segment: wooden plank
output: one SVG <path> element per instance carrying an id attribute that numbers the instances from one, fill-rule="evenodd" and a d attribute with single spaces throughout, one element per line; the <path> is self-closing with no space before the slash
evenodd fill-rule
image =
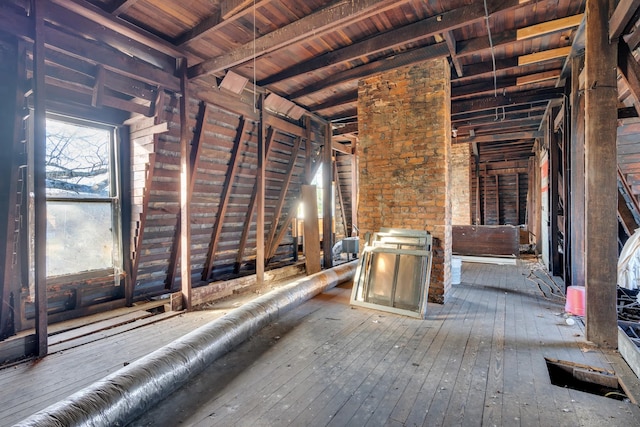
<path id="1" fill-rule="evenodd" d="M 542 137 L 543 133 L 539 131 L 523 131 L 519 132 L 503 133 L 498 133 L 486 135 L 479 135 L 472 137 L 459 137 L 456 139 L 456 143 L 484 143 L 506 141 L 525 139 L 534 139 Z"/>
<path id="2" fill-rule="evenodd" d="M 193 185 L 192 181 L 194 172 L 190 169 L 191 165 L 190 151 L 191 131 L 188 121 L 188 95 L 187 58 L 182 58 L 179 62 L 179 70 L 181 86 L 180 109 L 180 228 L 179 226 L 180 233 L 179 237 L 180 245 L 181 285 L 182 305 L 184 309 L 189 310 L 192 308 L 191 258 L 191 217 L 190 204 Z M 159 92 L 164 93 L 161 89 Z"/>
<path id="3" fill-rule="evenodd" d="M 256 180 L 256 279 L 256 283 L 260 285 L 264 284 L 265 264 L 265 195 L 266 183 L 265 174 L 267 162 L 266 144 L 267 130 L 264 114 L 264 95 L 261 94 L 259 100 L 259 117 L 258 148 L 257 152 L 258 158 Z"/>
<path id="4" fill-rule="evenodd" d="M 121 324 L 112 325 L 107 329 L 98 330 L 79 337 L 74 337 L 66 341 L 55 344 L 50 344 L 50 349 L 49 354 L 53 354 L 72 349 L 76 347 L 92 343 L 99 340 L 104 340 L 114 336 L 128 332 L 138 328 L 152 325 L 163 320 L 181 315 L 185 312 L 179 311 L 169 311 L 169 312 L 153 315 L 152 313 L 146 312 L 149 315 L 133 319 L 128 322 L 120 322 Z"/>
<path id="5" fill-rule="evenodd" d="M 256 177 L 256 181 L 253 187 L 249 205 L 247 209 L 247 215 L 245 218 L 241 236 L 239 242 L 239 246 L 238 253 L 236 257 L 236 262 L 233 270 L 238 273 L 243 260 L 246 244 L 252 221 L 256 208 L 256 204 L 258 192 L 258 177 Z M 268 158 L 270 153 L 272 142 L 276 131 L 272 127 L 268 127 L 265 146 L 265 157 Z"/>
<path id="6" fill-rule="evenodd" d="M 250 19 L 249 15 L 253 13 L 254 8 L 246 8 L 223 20 L 222 17 L 222 4 L 221 8 L 213 11 L 213 14 L 203 20 L 194 27 L 186 31 L 175 39 L 173 43 L 182 47 L 187 44 L 189 44 L 197 41 L 211 33 L 244 18 L 245 19 Z M 255 0 L 255 8 L 260 8 L 269 2 L 271 0 Z"/>
<path id="7" fill-rule="evenodd" d="M 23 200 L 27 197 L 26 176 L 20 168 L 22 142 L 26 135 L 23 135 L 23 119 L 18 112 L 24 101 L 24 95 L 19 88 L 19 76 L 23 75 L 24 70 L 20 66 L 25 53 L 19 46 L 18 40 L 13 39 L 2 50 L 2 69 L 0 73 L 0 94 L 6 100 L 0 104 L 0 140 L 5 148 L 0 151 L 0 200 L 4 201 L 0 210 L 0 270 L 0 340 L 14 334 L 16 330 L 16 320 L 20 315 L 18 302 L 22 280 L 17 278 L 22 276 L 18 270 L 24 261 L 20 262 L 22 244 L 21 236 L 27 231 L 25 227 L 20 227 L 18 205 L 22 210 L 19 192 Z M 24 188 L 18 188 L 21 180 Z"/>
<path id="8" fill-rule="evenodd" d="M 549 21 L 523 28 L 517 30 L 517 40 L 523 40 L 548 34 L 579 26 L 582 21 L 584 13 L 579 14 Z"/>
<path id="9" fill-rule="evenodd" d="M 586 219 L 586 235 L 585 240 L 587 297 L 586 306 L 586 338 L 601 347 L 615 349 L 617 345 L 616 279 L 617 275 L 617 218 L 611 214 L 611 209 L 617 205 L 617 168 L 616 145 L 617 111 L 617 75 L 616 71 L 617 57 L 617 47 L 609 43 L 608 28 L 609 8 L 605 1 L 587 0 L 586 17 L 585 86 L 590 89 L 586 91 L 585 110 L 586 128 L 585 135 L 586 203 L 585 207 Z"/>
<path id="10" fill-rule="evenodd" d="M 541 62 L 562 57 L 565 57 L 569 55 L 571 51 L 571 46 L 556 48 L 533 53 L 532 54 L 522 55 L 518 57 L 518 65 L 521 66 L 538 62 Z"/>
<path id="11" fill-rule="evenodd" d="M 516 82 L 517 86 L 535 83 L 558 78 L 561 74 L 561 70 L 553 70 L 529 75 L 517 77 Z"/>
<path id="12" fill-rule="evenodd" d="M 620 37 L 636 12 L 640 4 L 640 0 L 621 0 L 615 8 L 609 20 L 609 40 L 612 41 Z"/>
<path id="13" fill-rule="evenodd" d="M 210 112 L 210 108 L 207 103 L 201 101 L 198 116 L 201 120 L 197 120 L 189 153 L 190 156 L 188 169 L 189 171 L 189 183 L 188 190 L 189 198 L 193 197 L 196 179 L 195 178 L 200 164 L 205 128 Z M 178 264 L 178 260 L 181 256 L 181 251 L 182 241 L 180 237 L 182 224 L 182 208 L 178 213 L 178 224 L 181 224 L 176 229 L 173 239 L 174 245 L 168 265 L 166 287 L 169 289 L 173 289 Z M 183 167 L 181 161 L 181 169 Z"/>
<path id="14" fill-rule="evenodd" d="M 322 220 L 323 228 L 322 248 L 323 252 L 323 269 L 331 268 L 333 264 L 332 247 L 333 249 L 333 222 L 334 222 L 332 205 L 333 207 L 333 152 L 331 148 L 332 133 L 330 122 L 324 126 L 324 142 L 322 162 L 322 166 L 323 193 L 322 198 L 323 202 L 323 222 Z"/>
<path id="15" fill-rule="evenodd" d="M 122 19 L 118 19 L 94 5 L 82 0 L 52 0 L 67 9 L 94 22 L 99 26 L 103 26 L 122 36 L 124 40 L 129 39 L 133 40 L 158 52 L 178 58 L 183 57 L 184 53 L 162 38 L 142 29 L 141 28 Z M 124 45 L 130 44 L 123 41 Z M 130 2 L 138 0 L 127 0 Z"/>
<path id="16" fill-rule="evenodd" d="M 505 225 L 497 226 L 480 226 L 452 225 L 452 252 L 463 255 L 494 255 L 519 256 L 519 235 L 517 227 Z"/>
<path id="17" fill-rule="evenodd" d="M 256 53 L 260 56 L 268 54 L 278 49 L 305 39 L 311 33 L 318 37 L 352 22 L 356 19 L 363 19 L 396 7 L 403 0 L 358 0 L 346 3 L 338 2 L 295 21 L 288 25 L 280 28 L 244 45 L 211 59 L 206 60 L 190 68 L 189 73 L 190 78 L 217 73 L 225 69 L 229 69 L 255 57 Z"/>
<path id="18" fill-rule="evenodd" d="M 455 70 L 458 78 L 463 76 L 463 67 L 460 62 L 456 56 L 457 51 L 456 48 L 456 39 L 451 29 L 447 31 L 443 32 L 443 37 L 449 49 L 450 54 L 450 58 Z"/>
<path id="19" fill-rule="evenodd" d="M 329 77 L 307 85 L 303 88 L 289 94 L 289 99 L 294 99 L 304 97 L 321 90 L 347 82 L 351 81 L 355 81 L 372 74 L 381 72 L 404 66 L 418 63 L 427 60 L 447 56 L 449 52 L 445 42 L 441 42 L 421 48 L 398 54 L 392 57 L 370 62 L 363 65 L 333 74 Z M 351 93 L 354 100 L 356 99 L 357 91 Z"/>
<path id="20" fill-rule="evenodd" d="M 537 103 L 559 98 L 563 96 L 563 88 L 549 89 L 532 92 L 520 93 L 509 95 L 501 95 L 469 100 L 461 100 L 453 102 L 451 106 L 452 112 L 452 120 L 455 120 L 455 115 L 463 114 L 467 114 L 474 111 L 493 110 L 497 107 L 517 106 L 519 105 Z"/>
<path id="21" fill-rule="evenodd" d="M 36 355 L 38 351 L 38 344 L 36 334 L 30 334 L 28 335 L 8 338 L 0 343 L 0 365 L 23 359 L 26 356 Z"/>
<path id="22" fill-rule="evenodd" d="M 586 259 L 584 255 L 585 247 L 585 198 L 584 194 L 585 188 L 585 146 L 584 142 L 585 126 L 584 116 L 585 112 L 585 101 L 584 96 L 580 96 L 579 85 L 579 76 L 584 57 L 577 57 L 572 59 L 571 80 L 571 133 L 570 150 L 571 154 L 570 165 L 570 183 L 571 197 L 569 203 L 569 212 L 571 219 L 570 234 L 571 244 L 570 248 L 571 270 L 571 280 L 570 285 L 585 286 Z"/>
<path id="23" fill-rule="evenodd" d="M 249 120 L 241 117 L 238 127 L 238 132 L 234 146 L 231 155 L 224 185 L 221 193 L 219 205 L 211 237 L 211 240 L 202 276 L 202 280 L 207 281 L 211 275 L 218 246 L 222 230 L 225 220 L 229 200 L 236 177 L 238 166 L 238 155 L 248 126 Z"/>
<path id="24" fill-rule="evenodd" d="M 444 38 L 447 42 L 447 51 L 451 54 L 450 44 L 455 42 L 450 33 L 455 29 L 481 21 L 485 19 L 485 13 L 484 4 L 473 4 L 447 11 L 401 27 L 376 35 L 365 40 L 353 43 L 348 46 L 328 52 L 291 67 L 258 82 L 260 86 L 266 86 L 303 74 L 341 63 L 350 62 L 367 55 L 371 55 L 398 48 L 404 45 L 417 42 L 442 33 L 447 33 Z M 519 5 L 519 1 L 510 0 L 502 3 L 494 1 L 488 1 L 488 8 L 490 16 L 511 10 Z M 455 46 L 452 52 L 455 56 Z"/>
<path id="25" fill-rule="evenodd" d="M 33 80 L 34 100 L 34 129 L 33 160 L 35 167 L 33 172 L 34 190 L 34 229 L 35 247 L 34 251 L 36 326 L 37 357 L 44 357 L 47 353 L 47 332 L 46 243 L 47 216 L 46 211 L 46 117 L 45 56 L 45 41 L 46 35 L 44 19 L 46 12 L 46 0 L 38 0 L 33 5 L 34 44 L 33 49 L 33 56 L 34 76 Z"/>
<path id="26" fill-rule="evenodd" d="M 557 112 L 557 108 L 553 108 L 549 117 L 544 121 L 545 140 L 548 144 L 549 150 L 549 212 L 550 217 L 549 230 L 549 260 L 550 264 L 549 268 L 553 275 L 561 275 L 559 236 L 560 231 L 559 226 L 559 216 L 560 190 L 559 175 L 561 167 L 561 154 L 559 146 L 560 141 L 558 134 L 554 132 L 552 118 Z"/>
<path id="27" fill-rule="evenodd" d="M 633 106 L 636 110 L 636 112 L 640 112 L 640 67 L 629 48 L 625 43 L 618 43 L 618 55 L 617 59 L 619 68 L 623 78 L 626 82 L 634 102 Z"/>
<path id="28" fill-rule="evenodd" d="M 296 163 L 302 138 L 298 137 L 295 141 L 294 145 L 292 149 L 286 173 L 280 190 L 280 194 L 274 212 L 268 236 L 266 240 L 266 247 L 267 249 L 266 254 L 267 262 L 274 254 L 275 249 L 274 240 L 281 214 L 286 198 L 294 171 L 294 167 Z M 285 226 L 283 223 L 283 229 Z"/>
<path id="29" fill-rule="evenodd" d="M 137 222 L 137 229 L 133 231 L 136 233 L 135 240 L 135 244 L 132 254 L 133 258 L 132 281 L 133 285 L 137 283 L 136 279 L 138 274 L 140 262 L 142 246 L 144 240 L 145 226 L 149 209 L 149 203 L 151 196 L 152 186 L 156 160 L 156 153 L 150 153 L 148 162 L 146 165 L 146 170 L 145 183 L 143 189 L 144 192 L 141 205 L 142 209 Z M 154 147 L 157 143 L 157 135 L 154 135 Z"/>
<path id="30" fill-rule="evenodd" d="M 333 162 L 333 177 L 335 188 L 336 198 L 338 203 L 337 204 L 341 214 L 341 219 L 344 229 L 345 237 L 347 237 L 348 231 L 347 217 L 345 209 L 345 205 L 342 193 L 342 189 L 338 172 L 338 167 L 337 162 Z"/>
<path id="31" fill-rule="evenodd" d="M 153 314 L 148 311 L 138 310 L 123 315 L 97 322 L 88 325 L 75 328 L 51 335 L 48 340 L 48 345 L 55 345 L 91 334 L 100 331 L 108 329 L 132 322 L 136 320 L 152 316 Z"/>
<path id="32" fill-rule="evenodd" d="M 319 227 L 317 212 L 317 197 L 316 186 L 312 185 L 303 185 L 301 189 L 303 203 L 304 219 L 304 241 L 305 259 L 307 275 L 313 274 L 321 270 L 320 259 L 320 250 Z"/>

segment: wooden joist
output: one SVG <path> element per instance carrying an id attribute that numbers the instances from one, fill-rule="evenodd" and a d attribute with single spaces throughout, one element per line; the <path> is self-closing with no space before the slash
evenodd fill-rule
<path id="1" fill-rule="evenodd" d="M 566 17 L 538 24 L 516 30 L 518 31 L 516 36 L 517 40 L 523 40 L 544 35 L 555 32 L 579 26 L 585 14 L 580 14 Z"/>
<path id="2" fill-rule="evenodd" d="M 520 66 L 533 63 L 540 62 L 563 57 L 567 57 L 571 52 L 571 46 L 552 49 L 546 50 L 525 55 L 520 56 L 518 59 L 518 65 Z"/>
<path id="3" fill-rule="evenodd" d="M 366 55 L 371 55 L 394 49 L 409 43 L 414 43 L 444 33 L 443 39 L 446 43 L 449 55 L 455 56 L 455 41 L 451 31 L 474 22 L 481 22 L 485 17 L 484 5 L 480 3 L 474 3 L 433 16 L 372 37 L 352 44 L 343 48 L 331 51 L 289 68 L 260 81 L 261 86 L 273 84 L 304 73 L 355 60 Z M 510 0 L 501 4 L 497 2 L 489 2 L 489 10 L 491 15 L 510 10 L 519 5 L 518 1 Z M 455 63 L 459 63 L 456 58 Z"/>
<path id="4" fill-rule="evenodd" d="M 280 190 L 280 195 L 277 202 L 271 224 L 269 234 L 266 240 L 266 246 L 267 250 L 265 263 L 272 257 L 275 250 L 274 238 L 280 218 L 281 212 L 286 200 L 286 198 L 293 175 L 294 169 L 297 159 L 302 137 L 297 137 L 291 152 L 290 158 L 285 177 Z M 284 224 L 282 228 L 286 228 Z"/>
<path id="5" fill-rule="evenodd" d="M 210 245 L 202 276 L 202 280 L 207 281 L 211 274 L 225 218 L 229 200 L 236 176 L 238 165 L 238 155 L 248 126 L 249 120 L 241 117 L 238 129 L 238 134 L 231 155 L 224 185 L 221 194 L 219 207 L 217 212 L 216 219 L 212 232 Z"/>
<path id="6" fill-rule="evenodd" d="M 260 55 L 264 55 L 284 46 L 290 45 L 306 38 L 312 33 L 317 37 L 329 31 L 352 22 L 356 19 L 362 19 L 392 8 L 402 1 L 398 0 L 362 0 L 355 3 L 349 2 L 345 3 L 339 2 L 306 16 L 284 27 L 258 38 L 253 41 L 214 58 L 209 59 L 190 68 L 189 73 L 190 78 L 217 73 L 235 66 L 255 57 L 257 51 Z"/>

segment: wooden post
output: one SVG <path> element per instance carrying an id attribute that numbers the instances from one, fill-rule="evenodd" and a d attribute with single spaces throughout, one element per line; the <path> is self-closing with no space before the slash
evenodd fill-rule
<path id="1" fill-rule="evenodd" d="M 312 185 L 302 185 L 301 190 L 304 207 L 304 244 L 306 271 L 308 275 L 321 271 L 320 258 L 319 227 L 317 209 L 317 193 L 316 186 Z"/>
<path id="2" fill-rule="evenodd" d="M 571 62 L 571 163 L 570 184 L 569 215 L 571 219 L 569 232 L 571 267 L 571 286 L 584 286 L 585 270 L 585 229 L 584 194 L 585 190 L 584 165 L 584 96 L 580 95 L 580 73 L 584 64 L 584 56 L 576 56 Z"/>
<path id="3" fill-rule="evenodd" d="M 190 209 L 191 187 L 190 183 L 191 179 L 190 166 L 190 132 L 188 124 L 188 92 L 187 59 L 182 57 L 179 62 L 179 68 L 181 85 L 180 110 L 180 127 L 181 131 L 180 150 L 180 263 L 182 306 L 183 310 L 191 310 L 191 299 L 192 295 L 191 288 L 191 229 L 190 225 L 191 221 Z"/>
<path id="4" fill-rule="evenodd" d="M 263 106 L 263 94 L 259 99 L 259 106 L 258 154 L 257 181 L 256 208 L 257 217 L 256 220 L 256 283 L 259 287 L 264 284 L 265 261 L 265 170 L 266 166 L 265 145 L 265 137 L 266 133 Z"/>
<path id="5" fill-rule="evenodd" d="M 331 123 L 325 124 L 325 143 L 323 151 L 322 167 L 323 187 L 323 238 L 322 242 L 324 267 L 325 269 L 333 267 L 332 246 L 333 248 L 333 221 L 332 208 L 333 204 L 332 185 L 333 178 L 332 169 L 332 134 Z"/>
<path id="6" fill-rule="evenodd" d="M 24 58 L 19 51 L 17 40 L 12 39 L 10 45 L 1 55 L 2 62 L 0 92 L 7 97 L 0 105 L 0 145 L 5 148 L 0 151 L 0 198 L 3 202 L 0 206 L 0 340 L 5 338 L 15 333 L 16 314 L 17 310 L 21 284 L 17 278 L 22 277 L 17 269 L 26 262 L 19 260 L 22 247 L 15 247 L 17 237 L 27 232 L 26 227 L 19 230 L 20 235 L 16 234 L 18 220 L 16 208 L 22 201 L 17 199 L 20 191 L 22 198 L 27 197 L 26 185 L 19 189 L 21 167 L 22 131 L 23 116 L 19 113 L 23 106 L 24 96 L 19 83 L 24 77 L 23 70 L 18 65 Z"/>
<path id="7" fill-rule="evenodd" d="M 350 237 L 355 237 L 358 233 L 358 223 L 357 219 L 358 211 L 358 145 L 358 139 L 354 138 L 352 141 L 351 170 L 351 218 L 352 224 Z"/>
<path id="8" fill-rule="evenodd" d="M 35 313 L 37 356 L 42 358 L 48 353 L 47 312 L 46 253 L 46 172 L 45 168 L 46 158 L 46 112 L 45 71 L 44 19 L 47 0 L 36 0 L 34 4 L 33 15 L 35 24 L 33 54 L 33 60 L 34 76 L 33 80 L 34 90 L 34 175 L 35 247 L 34 259 L 35 269 Z"/>
<path id="9" fill-rule="evenodd" d="M 558 112 L 558 108 L 553 108 L 547 121 L 545 130 L 549 148 L 549 188 L 550 204 L 549 208 L 550 214 L 549 234 L 550 250 L 549 256 L 551 271 L 553 275 L 558 275 L 561 273 L 560 266 L 560 256 L 558 248 L 559 241 L 558 237 L 559 231 L 558 222 L 559 188 L 558 175 L 560 164 L 560 152 L 558 144 L 558 136 L 554 129 L 554 118 Z"/>
<path id="10" fill-rule="evenodd" d="M 586 338 L 602 348 L 617 348 L 617 313 L 616 309 L 617 257 L 617 218 L 614 212 L 617 205 L 617 154 L 616 139 L 617 117 L 617 42 L 608 43 L 608 21 L 612 8 L 609 0 L 586 0 L 585 88 L 585 157 L 586 235 L 585 242 L 586 264 Z"/>

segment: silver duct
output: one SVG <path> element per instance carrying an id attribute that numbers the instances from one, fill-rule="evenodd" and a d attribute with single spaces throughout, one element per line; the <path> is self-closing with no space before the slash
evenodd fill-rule
<path id="1" fill-rule="evenodd" d="M 262 296 L 201 327 L 66 398 L 23 420 L 16 426 L 122 426 L 132 421 L 184 384 L 220 357 L 278 318 L 282 314 L 316 295 L 353 278 L 358 260 L 305 277 Z"/>

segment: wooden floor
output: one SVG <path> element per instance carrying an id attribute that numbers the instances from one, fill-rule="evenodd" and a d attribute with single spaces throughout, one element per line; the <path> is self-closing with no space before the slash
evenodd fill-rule
<path id="1" fill-rule="evenodd" d="M 640 411 L 635 404 L 551 385 L 544 357 L 611 369 L 624 376 L 627 386 L 638 390 L 638 378 L 628 379 L 630 371 L 615 352 L 602 352 L 585 343 L 582 322 L 569 326 L 562 315 L 564 304 L 544 283 L 534 263 L 519 262 L 517 267 L 463 263 L 462 285 L 455 285 L 446 305 L 429 305 L 427 321 L 349 306 L 350 286 L 340 286 L 300 306 L 221 359 L 179 391 L 132 424 L 138 426 L 173 426 L 177 425 L 222 426 L 384 426 L 520 425 L 525 426 L 640 426 Z M 227 307 L 186 314 L 52 355 L 37 363 L 26 363 L 0 370 L 0 426 L 9 425 L 64 397 L 138 357 L 238 304 L 227 300 Z"/>

